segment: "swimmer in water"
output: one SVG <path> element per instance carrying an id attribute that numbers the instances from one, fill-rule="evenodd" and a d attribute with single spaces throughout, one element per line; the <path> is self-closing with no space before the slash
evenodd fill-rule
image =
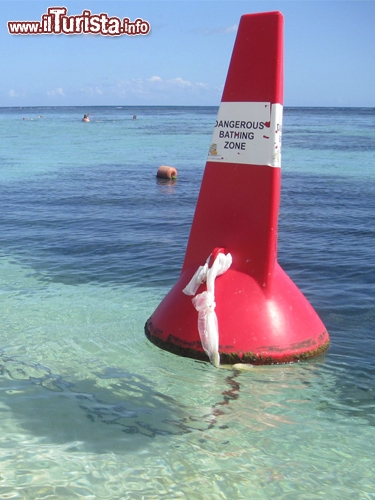
<path id="1" fill-rule="evenodd" d="M 85 114 L 82 120 L 82 122 L 90 122 L 89 115 L 89 113 L 88 113 L 86 114 Z"/>

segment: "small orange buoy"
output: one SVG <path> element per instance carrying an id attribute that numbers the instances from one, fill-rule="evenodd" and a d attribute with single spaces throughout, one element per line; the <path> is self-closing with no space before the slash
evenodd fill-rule
<path id="1" fill-rule="evenodd" d="M 177 171 L 174 167 L 164 166 L 160 166 L 157 172 L 156 177 L 164 178 L 169 179 L 176 179 L 177 177 Z"/>

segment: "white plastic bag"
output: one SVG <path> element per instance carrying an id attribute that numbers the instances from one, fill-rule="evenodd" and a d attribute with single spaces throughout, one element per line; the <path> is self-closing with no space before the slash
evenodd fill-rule
<path id="1" fill-rule="evenodd" d="M 202 284 L 206 281 L 208 265 L 207 262 L 204 266 L 200 266 L 191 279 L 187 286 L 183 289 L 183 293 L 194 296 L 195 295 L 197 290 L 201 284 Z"/>
<path id="2" fill-rule="evenodd" d="M 218 323 L 215 311 L 216 303 L 215 305 L 214 295 L 208 291 L 204 291 L 192 299 L 193 304 L 198 312 L 198 329 L 203 349 L 209 357 L 211 363 L 215 366 L 219 366 L 220 362 L 220 359 L 218 351 Z"/>
<path id="3" fill-rule="evenodd" d="M 219 334 L 217 317 L 215 311 L 216 306 L 214 293 L 215 287 L 215 278 L 228 270 L 232 262 L 232 258 L 230 254 L 226 254 L 219 252 L 211 267 L 208 267 L 211 255 L 208 258 L 204 266 L 200 266 L 194 275 L 188 285 L 184 288 L 183 292 L 188 295 L 194 295 L 201 284 L 206 280 L 207 286 L 207 290 L 195 296 L 192 300 L 194 306 L 198 312 L 198 329 L 202 346 L 209 358 L 211 363 L 215 366 L 219 366 L 220 362 L 220 358 L 218 350 L 219 340 Z"/>

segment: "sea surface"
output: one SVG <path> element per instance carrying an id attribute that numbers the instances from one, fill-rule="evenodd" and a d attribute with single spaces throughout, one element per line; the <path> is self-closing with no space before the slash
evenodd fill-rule
<path id="1" fill-rule="evenodd" d="M 296 364 L 255 367 L 246 372 L 183 358 L 156 348 L 144 335 L 144 323 L 179 277 L 217 112 L 216 107 L 116 107 L 0 108 L 0 499 L 182 499 L 207 500 L 266 499 L 375 500 L 375 108 L 286 108 L 284 112 L 281 202 L 279 224 L 279 262 L 315 307 L 331 336 L 331 346 L 324 357 Z M 178 181 L 159 181 L 155 175 L 160 165 L 174 166 L 178 171 Z M 81 123 L 84 113 L 90 113 L 91 123 Z"/>

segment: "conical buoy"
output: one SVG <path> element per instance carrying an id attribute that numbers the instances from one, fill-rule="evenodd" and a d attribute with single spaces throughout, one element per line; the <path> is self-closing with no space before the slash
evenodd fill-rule
<path id="1" fill-rule="evenodd" d="M 281 174 L 280 163 L 283 102 L 283 15 L 278 12 L 243 15 L 240 22 L 206 165 L 180 278 L 147 321 L 145 331 L 150 341 L 162 348 L 180 355 L 210 361 L 214 364 L 229 363 L 271 364 L 292 362 L 310 358 L 321 354 L 328 348 L 330 340 L 325 327 L 310 303 L 277 262 L 277 231 Z"/>

